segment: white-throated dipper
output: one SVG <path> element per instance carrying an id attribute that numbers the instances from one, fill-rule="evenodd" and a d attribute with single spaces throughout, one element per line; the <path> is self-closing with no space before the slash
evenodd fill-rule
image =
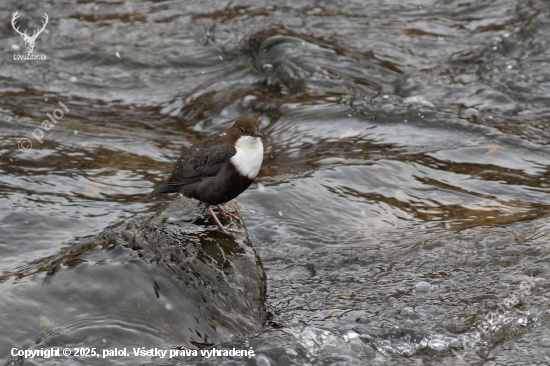
<path id="1" fill-rule="evenodd" d="M 224 233 L 239 232 L 239 230 L 224 227 L 210 206 L 216 205 L 221 215 L 241 220 L 230 211 L 224 211 L 220 205 L 235 198 L 248 188 L 257 176 L 263 160 L 263 145 L 261 141 L 262 135 L 259 131 L 259 122 L 254 118 L 245 116 L 237 119 L 233 126 L 226 130 L 206 137 L 201 141 L 191 146 L 178 160 L 170 176 L 157 188 L 145 198 L 150 198 L 159 194 L 179 192 L 185 196 L 196 199 L 203 202 L 216 223 Z"/>

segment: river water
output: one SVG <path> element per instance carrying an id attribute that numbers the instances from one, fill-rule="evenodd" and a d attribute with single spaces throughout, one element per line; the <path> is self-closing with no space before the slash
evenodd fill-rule
<path id="1" fill-rule="evenodd" d="M 255 350 L 253 358 L 151 359 L 148 364 L 263 365 L 542 365 L 550 363 L 550 219 L 546 211 L 550 206 L 550 4 L 543 0 L 471 0 L 201 1 L 6 1 L 1 2 L 0 66 L 0 273 L 6 274 L 59 252 L 69 241 L 92 236 L 121 221 L 151 216 L 172 198 L 144 201 L 143 197 L 167 175 L 183 150 L 206 135 L 225 129 L 240 115 L 259 116 L 266 155 L 257 181 L 236 200 L 267 275 L 267 309 L 272 317 L 262 330 L 220 343 L 219 347 Z M 44 12 L 50 20 L 37 40 L 33 54 L 46 54 L 47 61 L 14 60 L 14 54 L 25 54 L 24 42 L 9 24 L 15 10 L 19 10 L 21 30 L 38 28 Z M 16 327 L 2 330 L 2 344 L 26 337 Z M 36 132 L 49 113 L 57 123 Z M 71 364 L 66 358 L 48 364 Z"/>

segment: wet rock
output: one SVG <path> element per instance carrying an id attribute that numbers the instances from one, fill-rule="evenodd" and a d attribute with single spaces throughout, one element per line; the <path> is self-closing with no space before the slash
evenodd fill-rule
<path id="1" fill-rule="evenodd" d="M 36 261 L 1 277 L 0 320 L 0 349 L 39 349 L 43 347 L 96 347 L 100 349 L 112 349 L 116 347 L 182 347 L 194 349 L 210 346 L 224 340 L 258 331 L 263 323 L 266 280 L 261 262 L 251 245 L 244 225 L 238 226 L 243 231 L 234 237 L 218 232 L 201 204 L 193 200 L 178 198 L 163 211 L 146 221 L 120 224 L 106 230 L 98 235 L 67 247 L 59 254 Z M 103 359 L 94 360 L 83 358 L 81 364 L 94 364 Z M 238 209 L 234 203 L 228 203 L 228 209 Z M 73 357 L 70 361 L 79 365 L 79 357 Z M 127 361 L 134 365 L 137 358 L 129 357 Z M 124 364 L 124 359 L 116 358 L 117 364 Z"/>

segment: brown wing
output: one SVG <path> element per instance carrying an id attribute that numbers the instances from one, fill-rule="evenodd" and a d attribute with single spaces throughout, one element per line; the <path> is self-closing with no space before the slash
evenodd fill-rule
<path id="1" fill-rule="evenodd" d="M 177 162 L 169 178 L 167 179 L 166 184 L 170 186 L 177 185 L 185 185 L 200 181 L 206 177 L 214 176 L 219 172 L 226 161 L 231 157 L 236 154 L 236 148 L 232 145 L 217 145 L 213 146 L 207 143 L 192 146 Z"/>

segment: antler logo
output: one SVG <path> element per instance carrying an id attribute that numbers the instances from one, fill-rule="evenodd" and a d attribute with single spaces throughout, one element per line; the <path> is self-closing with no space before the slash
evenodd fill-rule
<path id="1" fill-rule="evenodd" d="M 13 15 L 11 23 L 15 31 L 20 34 L 24 41 L 27 54 L 31 54 L 34 48 L 36 40 L 38 36 L 45 28 L 49 18 L 45 12 L 44 20 L 42 28 L 38 31 L 34 30 L 31 36 L 27 35 L 27 30 L 24 32 L 19 31 L 19 26 L 16 27 L 16 20 L 19 16 L 17 10 Z"/>

